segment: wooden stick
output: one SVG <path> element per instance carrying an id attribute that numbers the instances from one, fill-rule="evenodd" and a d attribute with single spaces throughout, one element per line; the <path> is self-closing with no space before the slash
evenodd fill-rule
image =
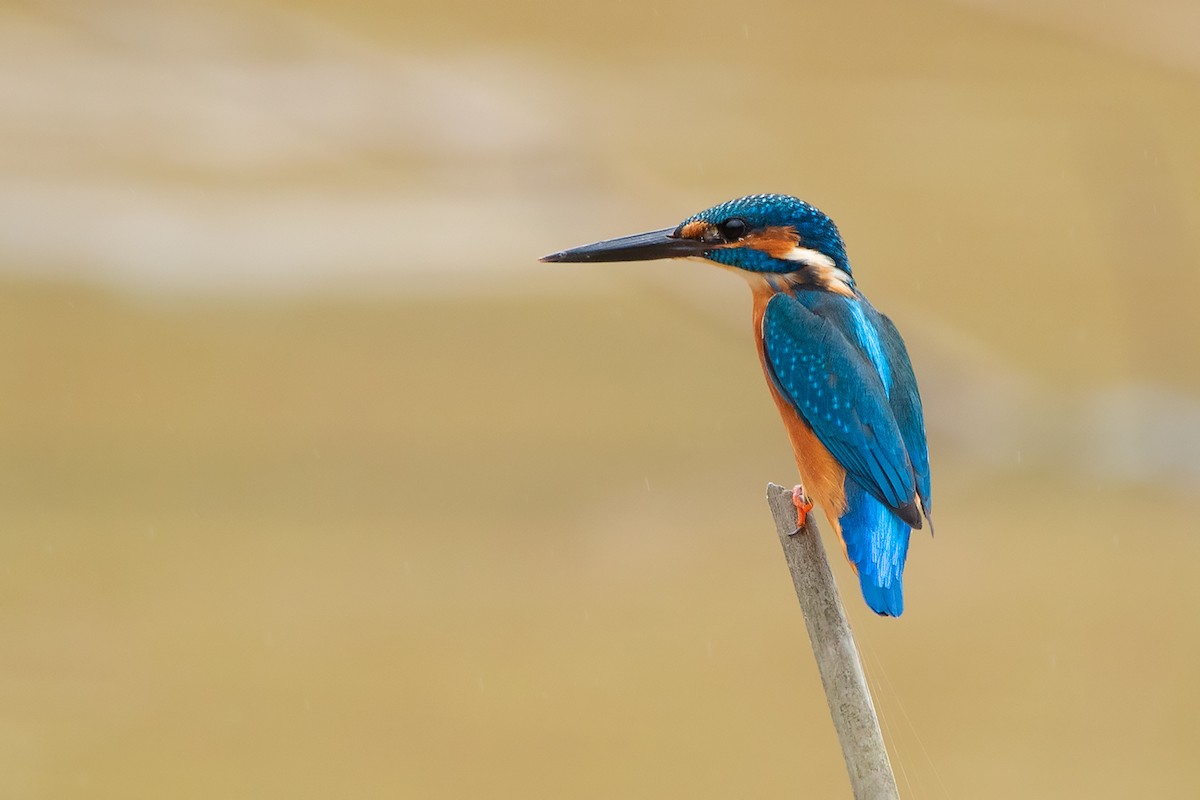
<path id="1" fill-rule="evenodd" d="M 856 800 L 899 800 L 898 791 L 856 646 L 838 593 L 813 514 L 809 513 L 804 529 L 796 531 L 796 509 L 792 501 L 792 489 L 769 483 L 767 496 L 806 624 Z"/>

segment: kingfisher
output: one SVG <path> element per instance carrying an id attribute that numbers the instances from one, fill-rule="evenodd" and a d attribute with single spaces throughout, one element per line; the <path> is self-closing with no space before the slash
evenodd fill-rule
<path id="1" fill-rule="evenodd" d="M 757 194 L 725 202 L 689 217 L 674 227 L 597 242 L 542 257 L 544 262 L 616 262 L 695 257 L 740 274 L 751 285 L 754 339 L 768 385 L 788 434 L 801 481 L 792 491 L 799 533 L 815 503 L 821 506 L 859 580 L 865 603 L 878 615 L 899 616 L 904 608 L 902 581 L 911 531 L 931 521 L 930 472 L 921 401 L 910 358 L 896 326 L 869 303 L 856 284 L 842 237 L 828 215 L 798 198 L 777 194 Z"/>

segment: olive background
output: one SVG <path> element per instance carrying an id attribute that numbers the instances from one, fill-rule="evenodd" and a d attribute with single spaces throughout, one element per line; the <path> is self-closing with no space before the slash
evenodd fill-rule
<path id="1" fill-rule="evenodd" d="M 704 3 L 93 1 L 44 0 L 0 5 L 0 562 L 0 795 L 17 798 L 520 797 L 849 797 L 844 767 L 763 493 L 766 482 L 794 483 L 796 469 L 753 350 L 748 292 L 735 276 L 693 261 L 606 265 L 541 265 L 539 255 L 598 239 L 673 225 L 697 210 L 740 195 L 774 190 L 807 198 L 839 222 L 860 287 L 904 332 L 924 394 L 932 460 L 935 533 L 913 536 L 902 619 L 876 619 L 861 602 L 848 566 L 834 560 L 905 798 L 1180 797 L 1199 782 L 1200 368 L 1200 61 L 1189 3 L 968 2 Z"/>

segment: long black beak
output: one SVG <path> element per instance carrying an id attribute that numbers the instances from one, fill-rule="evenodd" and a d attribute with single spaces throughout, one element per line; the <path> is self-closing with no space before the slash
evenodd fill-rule
<path id="1" fill-rule="evenodd" d="M 668 228 L 589 244 L 541 257 L 542 262 L 615 262 L 649 260 L 700 255 L 713 246 L 694 239 L 678 238 L 674 236 L 675 229 Z"/>

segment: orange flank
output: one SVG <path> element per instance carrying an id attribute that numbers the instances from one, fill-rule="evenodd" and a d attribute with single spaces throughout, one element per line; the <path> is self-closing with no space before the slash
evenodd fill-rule
<path id="1" fill-rule="evenodd" d="M 753 296 L 753 322 L 756 345 L 770 391 L 788 433 L 804 490 L 810 499 L 821 507 L 841 541 L 842 537 L 839 517 L 846 511 L 845 480 L 846 472 L 798 413 L 780 393 L 767 367 L 763 334 L 763 321 L 767 304 L 777 292 L 767 280 L 761 275 L 748 274 Z M 843 550 L 846 543 L 842 540 Z"/>

